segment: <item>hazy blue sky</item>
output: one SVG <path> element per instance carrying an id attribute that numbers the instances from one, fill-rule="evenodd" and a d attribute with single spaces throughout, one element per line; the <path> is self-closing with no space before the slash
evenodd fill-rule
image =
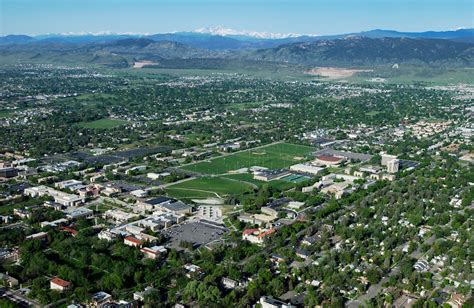
<path id="1" fill-rule="evenodd" d="M 473 27 L 474 11 L 473 6 L 474 0 L 0 0 L 0 31 L 1 35 L 12 34 L 34 34 L 76 32 L 95 32 L 102 31 L 154 33 L 188 30 L 212 26 L 221 26 L 234 29 L 286 33 L 290 32 L 297 33 L 328 34 L 354 32 L 377 28 L 407 31 L 440 30 L 455 29 L 459 27 Z"/>

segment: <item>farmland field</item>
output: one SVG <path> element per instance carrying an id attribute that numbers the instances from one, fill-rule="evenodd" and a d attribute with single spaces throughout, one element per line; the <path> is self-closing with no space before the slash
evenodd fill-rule
<path id="1" fill-rule="evenodd" d="M 118 119 L 99 119 L 99 120 L 88 122 L 82 122 L 77 124 L 85 128 L 98 129 L 105 129 L 112 128 L 128 123 L 127 121 Z"/>
<path id="2" fill-rule="evenodd" d="M 297 163 L 313 151 L 313 148 L 307 146 L 284 143 L 278 143 L 266 146 L 248 150 L 210 160 L 184 166 L 180 168 L 186 170 L 206 174 L 223 174 L 229 171 L 235 170 L 247 167 L 258 166 L 274 169 L 284 168 Z"/>

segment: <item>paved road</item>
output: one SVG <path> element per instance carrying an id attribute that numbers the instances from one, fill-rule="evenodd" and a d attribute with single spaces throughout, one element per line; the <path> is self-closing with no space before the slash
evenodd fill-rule
<path id="1" fill-rule="evenodd" d="M 12 290 L 1 288 L 0 289 L 0 298 L 4 298 L 9 300 L 16 304 L 17 306 L 22 308 L 25 307 L 42 307 L 39 303 L 26 297 L 18 292 Z"/>
<path id="2" fill-rule="evenodd" d="M 24 229 L 28 229 L 31 227 L 27 225 L 23 222 L 18 222 L 16 223 L 11 224 L 1 227 L 0 226 L 0 230 L 7 229 L 11 229 L 17 227 L 22 227 Z"/>

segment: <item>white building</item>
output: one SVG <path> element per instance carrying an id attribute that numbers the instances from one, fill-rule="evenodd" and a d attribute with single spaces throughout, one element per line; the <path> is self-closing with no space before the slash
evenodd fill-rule
<path id="1" fill-rule="evenodd" d="M 105 218 L 112 219 L 118 222 L 126 222 L 135 218 L 139 216 L 136 214 L 128 213 L 121 210 L 115 209 L 110 209 L 112 210 L 107 210 L 104 214 Z"/>
<path id="2" fill-rule="evenodd" d="M 392 173 L 397 173 L 399 170 L 400 161 L 397 159 L 393 159 L 387 162 L 387 172 Z"/>
<path id="3" fill-rule="evenodd" d="M 109 230 L 103 230 L 98 234 L 98 238 L 103 240 L 112 241 L 117 238 L 117 235 Z"/>
<path id="4" fill-rule="evenodd" d="M 381 165 L 383 166 L 387 166 L 388 162 L 397 158 L 397 156 L 393 155 L 385 154 L 387 153 L 382 153 L 381 156 Z"/>
<path id="5" fill-rule="evenodd" d="M 313 166 L 315 165 L 307 164 L 297 164 L 290 167 L 291 172 L 292 171 L 304 173 L 314 175 L 318 175 L 324 168 Z"/>
<path id="6" fill-rule="evenodd" d="M 292 305 L 266 296 L 262 296 L 259 302 L 262 308 L 290 308 L 297 307 Z"/>
<path id="7" fill-rule="evenodd" d="M 242 236 L 243 240 L 246 240 L 250 242 L 258 245 L 262 245 L 263 244 L 266 237 L 275 232 L 275 229 L 247 229 L 242 232 Z"/>
<path id="8" fill-rule="evenodd" d="M 51 290 L 55 290 L 61 292 L 67 291 L 70 288 L 71 284 L 70 282 L 57 277 L 55 277 L 50 280 L 50 288 Z"/>
<path id="9" fill-rule="evenodd" d="M 54 185 L 56 188 L 63 189 L 69 189 L 72 191 L 85 187 L 85 186 L 82 181 L 80 181 L 72 179 L 73 180 L 68 180 L 60 182 L 55 183 Z"/>
<path id="10" fill-rule="evenodd" d="M 63 205 L 67 207 L 72 206 L 76 206 L 84 202 L 84 199 L 78 195 L 65 193 L 43 185 L 39 186 L 24 189 L 24 194 L 33 197 L 50 196 L 54 198 L 55 202 Z"/>
<path id="11" fill-rule="evenodd" d="M 148 196 L 148 192 L 147 190 L 139 189 L 137 190 L 131 191 L 130 194 L 135 197 L 140 198 L 144 198 Z"/>
<path id="12" fill-rule="evenodd" d="M 220 219 L 222 216 L 222 210 L 221 206 L 209 205 L 201 205 L 199 206 L 198 207 L 198 216 L 200 216 L 204 218 L 213 219 Z"/>
<path id="13" fill-rule="evenodd" d="M 151 247 L 145 247 L 141 248 L 140 252 L 144 253 L 145 257 L 151 259 L 156 259 L 163 255 L 167 252 L 167 249 L 163 246 L 155 246 Z"/>

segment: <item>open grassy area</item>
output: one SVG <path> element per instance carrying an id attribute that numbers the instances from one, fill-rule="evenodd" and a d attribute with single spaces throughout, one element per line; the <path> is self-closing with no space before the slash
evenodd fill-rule
<path id="1" fill-rule="evenodd" d="M 189 190 L 186 188 L 178 188 L 168 187 L 166 190 L 167 195 L 170 197 L 180 199 L 199 199 L 214 198 L 216 197 L 215 193 L 211 192 L 203 191 Z"/>
<path id="2" fill-rule="evenodd" d="M 89 122 L 82 122 L 77 124 L 85 128 L 98 129 L 107 129 L 112 128 L 128 123 L 127 121 L 118 119 L 99 119 L 101 120 L 97 120 Z"/>
<path id="3" fill-rule="evenodd" d="M 266 185 L 273 188 L 283 190 L 287 190 L 292 188 L 296 186 L 296 184 L 290 182 L 279 180 L 274 180 L 267 182 L 253 179 L 253 175 L 249 173 L 241 173 L 239 174 L 233 174 L 223 175 L 222 178 L 228 178 L 241 181 L 250 183 L 255 185 L 259 187 Z"/>
<path id="4" fill-rule="evenodd" d="M 0 110 L 0 118 L 6 118 L 10 117 L 13 113 L 13 112 L 6 110 Z"/>
<path id="5" fill-rule="evenodd" d="M 306 156 L 312 152 L 314 148 L 306 146 L 284 143 L 278 143 L 262 147 L 240 152 L 206 161 L 188 165 L 181 167 L 185 170 L 206 174 L 223 174 L 229 171 L 247 167 L 258 166 L 274 169 L 284 168 L 296 163 L 301 162 L 301 158 Z"/>
<path id="6" fill-rule="evenodd" d="M 377 111 L 369 111 L 371 112 L 367 112 L 366 115 L 369 116 L 370 116 L 372 117 L 377 115 L 381 112 Z"/>
<path id="7" fill-rule="evenodd" d="M 169 186 L 165 191 L 171 196 L 177 198 L 195 198 L 218 197 L 222 197 L 227 195 L 242 194 L 252 189 L 251 185 L 236 181 L 219 177 L 203 177 Z"/>

